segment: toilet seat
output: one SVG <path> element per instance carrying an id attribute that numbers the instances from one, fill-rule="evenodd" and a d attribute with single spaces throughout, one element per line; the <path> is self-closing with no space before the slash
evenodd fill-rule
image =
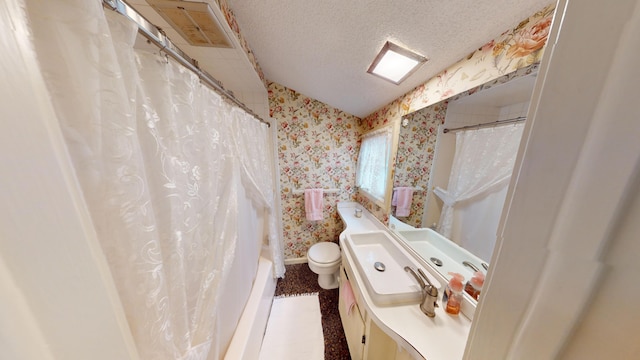
<path id="1" fill-rule="evenodd" d="M 309 259 L 316 263 L 321 264 L 330 264 L 340 260 L 340 249 L 338 245 L 332 242 L 321 242 L 313 245 L 309 250 L 307 255 Z"/>

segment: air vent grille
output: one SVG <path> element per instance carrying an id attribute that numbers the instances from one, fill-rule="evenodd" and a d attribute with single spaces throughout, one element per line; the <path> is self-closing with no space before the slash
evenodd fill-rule
<path id="1" fill-rule="evenodd" d="M 165 0 L 146 0 L 179 34 L 192 45 L 197 46 L 229 48 L 233 47 L 231 42 L 210 6 L 206 3 L 200 2 Z"/>

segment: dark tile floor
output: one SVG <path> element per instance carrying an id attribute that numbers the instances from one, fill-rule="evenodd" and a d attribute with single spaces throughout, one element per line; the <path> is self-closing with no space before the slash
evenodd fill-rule
<path id="1" fill-rule="evenodd" d="M 339 289 L 327 290 L 322 289 L 318 284 L 317 279 L 317 275 L 310 270 L 307 264 L 295 264 L 293 265 L 286 265 L 285 279 L 279 279 L 277 283 L 275 295 L 288 295 L 306 293 L 318 293 L 322 317 L 322 322 L 325 347 L 325 360 L 351 360 L 339 313 L 338 307 L 339 293 Z"/>

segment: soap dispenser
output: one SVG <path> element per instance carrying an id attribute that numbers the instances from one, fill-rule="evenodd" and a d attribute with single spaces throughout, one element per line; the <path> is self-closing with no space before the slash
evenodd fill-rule
<path id="1" fill-rule="evenodd" d="M 459 314 L 462 301 L 462 294 L 464 285 L 464 276 L 458 273 L 449 272 L 448 274 L 452 276 L 444 292 L 443 297 L 443 304 L 446 312 L 452 315 L 456 315 Z"/>
<path id="2" fill-rule="evenodd" d="M 485 278 L 484 272 L 476 271 L 473 276 L 466 284 L 464 290 L 472 297 L 476 300 L 478 300 Z"/>

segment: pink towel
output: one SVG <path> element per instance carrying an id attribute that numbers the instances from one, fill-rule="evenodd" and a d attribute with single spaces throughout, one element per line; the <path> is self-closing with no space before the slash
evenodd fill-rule
<path id="1" fill-rule="evenodd" d="M 345 280 L 342 285 L 341 294 L 342 297 L 345 303 L 347 310 L 347 314 L 350 315 L 352 311 L 355 306 L 355 297 L 351 286 L 349 281 Z"/>
<path id="2" fill-rule="evenodd" d="M 305 211 L 307 220 L 312 221 L 317 221 L 323 219 L 323 189 L 306 189 L 304 195 L 305 193 Z"/>
<path id="3" fill-rule="evenodd" d="M 396 205 L 396 211 L 395 215 L 398 217 L 404 217 L 409 216 L 410 212 L 412 199 L 414 191 L 412 187 L 398 187 L 394 189 L 392 200 L 392 205 Z"/>

